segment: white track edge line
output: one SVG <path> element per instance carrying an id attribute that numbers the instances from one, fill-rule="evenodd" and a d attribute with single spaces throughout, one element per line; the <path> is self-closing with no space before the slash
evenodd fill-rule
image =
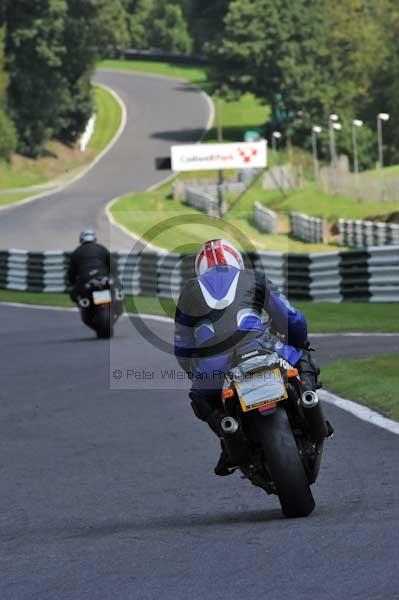
<path id="1" fill-rule="evenodd" d="M 6 205 L 0 207 L 0 210 L 14 210 L 21 206 L 51 195 L 59 193 L 66 189 L 73 184 L 77 182 L 89 173 L 106 154 L 111 150 L 121 137 L 126 126 L 127 120 L 127 110 L 124 102 L 116 92 L 105 84 L 96 83 L 96 86 L 106 89 L 114 98 L 118 103 L 121 109 L 121 121 L 118 129 L 115 135 L 104 149 L 95 157 L 93 161 L 73 178 L 63 184 L 54 187 L 42 193 L 36 194 L 22 200 Z"/>
<path id="2" fill-rule="evenodd" d="M 389 431 L 399 436 L 399 423 L 388 418 L 367 407 L 350 400 L 343 398 L 325 390 L 320 390 L 318 393 L 320 399 L 345 411 L 350 413 L 359 419 L 366 422 Z"/>

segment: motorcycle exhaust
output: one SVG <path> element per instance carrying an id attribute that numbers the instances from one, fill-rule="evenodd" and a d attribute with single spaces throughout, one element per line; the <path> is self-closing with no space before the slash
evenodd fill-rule
<path id="1" fill-rule="evenodd" d="M 88 308 L 90 305 L 90 300 L 87 298 L 80 298 L 79 301 L 79 306 L 82 308 Z"/>
<path id="2" fill-rule="evenodd" d="M 250 457 L 249 449 L 247 440 L 242 430 L 238 421 L 234 417 L 226 416 L 221 421 L 221 427 L 223 434 L 224 442 L 224 446 L 229 456 L 231 463 L 235 465 L 238 465 L 247 463 Z"/>
<path id="3" fill-rule="evenodd" d="M 328 437 L 329 434 L 326 422 L 318 396 L 315 392 L 310 390 L 303 393 L 301 399 L 301 404 L 304 410 L 305 417 L 309 425 L 312 438 L 317 442 L 321 442 Z"/>
<path id="4" fill-rule="evenodd" d="M 238 431 L 239 427 L 239 424 L 237 420 L 232 417 L 224 417 L 221 422 L 221 427 L 224 434 L 230 435 L 234 434 Z"/>

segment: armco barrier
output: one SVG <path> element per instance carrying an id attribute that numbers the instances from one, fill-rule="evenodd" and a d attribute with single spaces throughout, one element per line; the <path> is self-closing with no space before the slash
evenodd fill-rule
<path id="1" fill-rule="evenodd" d="M 363 248 L 373 246 L 399 245 L 399 224 L 392 224 L 381 222 L 339 219 L 339 227 L 340 245 L 356 248 Z"/>
<path id="2" fill-rule="evenodd" d="M 189 180 L 187 181 L 177 180 L 172 184 L 174 199 L 182 198 L 186 198 L 187 194 L 187 190 L 189 190 L 216 198 L 218 194 L 218 185 L 214 180 L 198 179 Z M 234 181 L 226 180 L 222 185 L 224 194 L 230 193 L 231 194 L 242 194 L 247 188 L 246 182 L 240 181 Z M 247 181 L 249 185 L 251 180 Z"/>
<path id="3" fill-rule="evenodd" d="M 292 299 L 338 302 L 346 300 L 376 302 L 399 302 L 399 246 L 375 247 L 365 250 L 336 253 L 288 254 L 273 252 L 260 252 L 248 257 L 256 271 L 261 271 Z M 119 273 L 126 295 L 156 296 L 166 298 L 177 298 L 185 282 L 194 275 L 194 261 L 192 256 L 175 253 L 147 252 L 115 253 Z M 61 292 L 66 290 L 69 253 L 57 252 L 40 253 L 17 250 L 0 251 L 0 289 L 42 292 Z"/>
<path id="4" fill-rule="evenodd" d="M 291 226 L 291 232 L 293 237 L 309 242 L 322 244 L 328 242 L 328 225 L 326 220 L 309 216 L 305 214 L 296 212 L 290 212 Z"/>
<path id="5" fill-rule="evenodd" d="M 48 252 L 38 253 L 12 249 L 7 251 L 0 251 L 0 286 L 5 289 L 38 291 L 51 292 L 60 292 L 65 291 L 67 271 L 67 266 L 69 262 L 69 257 L 68 253 L 60 252 Z"/>
<path id="6" fill-rule="evenodd" d="M 254 203 L 253 219 L 256 226 L 262 231 L 268 233 L 276 233 L 278 226 L 278 218 L 277 214 L 273 211 L 263 206 L 258 202 Z"/>
<path id="7" fill-rule="evenodd" d="M 205 212 L 208 216 L 217 217 L 219 216 L 219 205 L 218 200 L 203 192 L 196 190 L 197 189 L 186 188 L 185 193 L 185 203 L 200 211 Z M 225 202 L 222 207 L 222 216 L 226 211 L 226 207 Z"/>

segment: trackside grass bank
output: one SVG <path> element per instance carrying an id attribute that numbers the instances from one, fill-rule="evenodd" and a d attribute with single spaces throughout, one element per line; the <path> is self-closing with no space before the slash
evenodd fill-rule
<path id="1" fill-rule="evenodd" d="M 117 201 L 111 208 L 111 212 L 116 221 L 124 226 L 135 234 L 157 246 L 173 251 L 184 246 L 186 252 L 195 252 L 204 240 L 219 237 L 225 237 L 237 242 L 246 250 L 255 248 L 283 252 L 327 252 L 337 250 L 337 246 L 331 246 L 307 243 L 296 240 L 285 234 L 265 234 L 256 228 L 252 221 L 252 206 L 246 195 L 223 219 L 210 219 L 204 214 L 172 198 L 172 183 L 167 183 L 155 190 L 129 195 Z M 154 222 L 159 224 L 158 232 L 156 239 L 152 237 Z M 182 219 L 183 225 L 176 225 L 177 219 Z M 168 221 L 173 217 L 176 221 Z"/>
<path id="2" fill-rule="evenodd" d="M 399 333 L 399 303 L 379 304 L 357 303 L 342 303 L 338 304 L 328 303 L 294 302 L 295 306 L 303 311 L 310 325 L 310 332 L 328 333 L 364 332 L 371 333 Z M 27 304 L 47 306 L 70 307 L 74 306 L 67 294 L 21 292 L 6 290 L 0 290 L 0 302 L 14 302 Z M 169 300 L 151 297 L 139 297 L 131 298 L 127 297 L 126 302 L 126 308 L 128 312 L 138 312 L 173 317 L 175 306 L 173 301 Z"/>
<path id="3" fill-rule="evenodd" d="M 116 134 L 120 125 L 122 116 L 121 106 L 114 96 L 105 88 L 96 85 L 94 91 L 97 117 L 94 132 L 84 153 L 81 152 L 77 144 L 73 147 L 69 147 L 56 141 L 49 142 L 45 155 L 35 160 L 18 155 L 13 156 L 10 163 L 0 162 L 0 207 L 40 193 L 46 187 L 50 188 L 67 181 L 75 176 L 86 166 L 106 147 Z"/>
<path id="4" fill-rule="evenodd" d="M 399 354 L 397 355 L 384 355 L 363 359 L 339 361 L 322 368 L 322 380 L 325 388 L 337 394 L 373 408 L 386 416 L 399 420 Z"/>

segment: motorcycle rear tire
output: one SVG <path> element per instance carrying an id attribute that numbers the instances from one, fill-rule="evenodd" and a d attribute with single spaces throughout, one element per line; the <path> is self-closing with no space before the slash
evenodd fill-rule
<path id="1" fill-rule="evenodd" d="M 95 318 L 95 327 L 98 338 L 103 339 L 110 339 L 113 335 L 113 322 L 111 318 L 111 307 L 109 307 L 98 309 Z"/>
<path id="2" fill-rule="evenodd" d="M 285 408 L 281 405 L 272 415 L 258 417 L 258 427 L 260 440 L 268 468 L 276 487 L 283 514 L 289 518 L 307 517 L 315 508 L 315 503 L 308 480 L 288 418 Z"/>

